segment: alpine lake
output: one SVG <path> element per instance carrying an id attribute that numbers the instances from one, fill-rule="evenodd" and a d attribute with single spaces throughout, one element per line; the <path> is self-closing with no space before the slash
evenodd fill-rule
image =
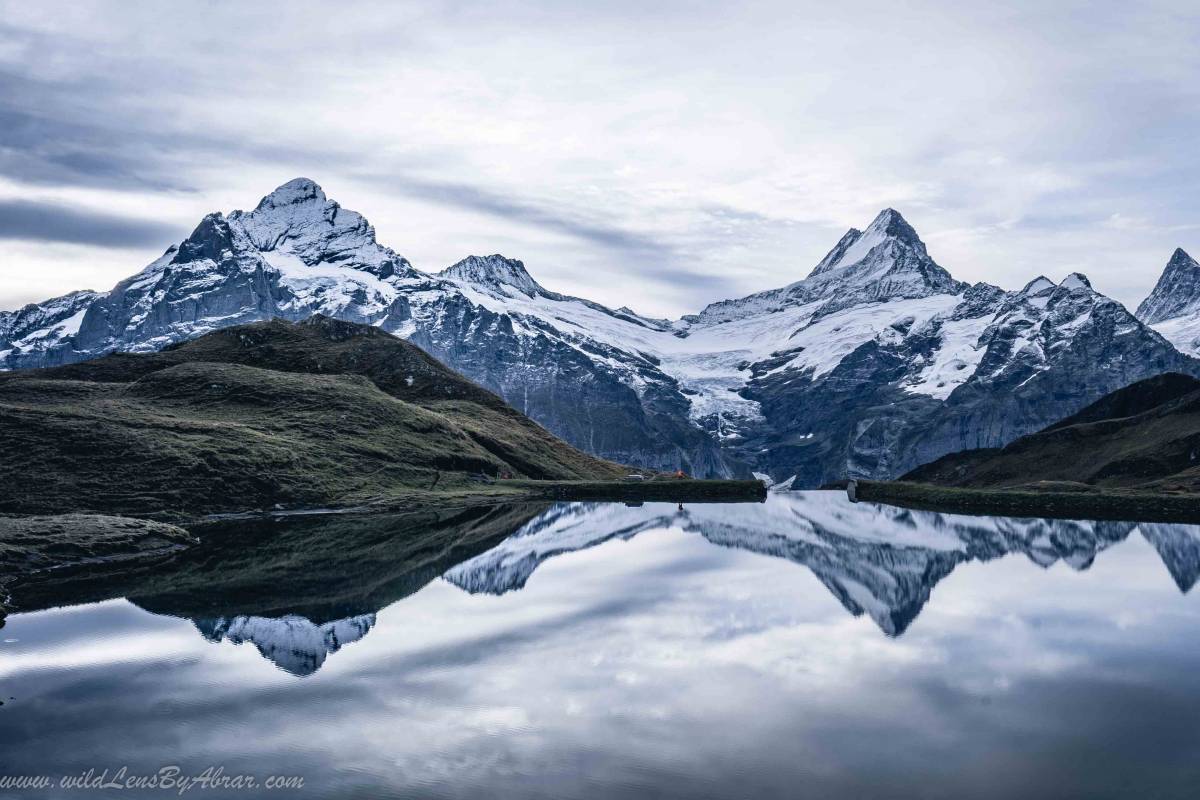
<path id="1" fill-rule="evenodd" d="M 197 530 L 201 545 L 148 563 L 102 565 L 36 576 L 14 590 L 15 608 L 0 633 L 0 773 L 44 782 L 0 789 L 0 797 L 145 796 L 371 798 L 1056 798 L 1195 797 L 1200 780 L 1200 526 L 962 516 L 851 501 L 841 492 L 772 492 L 764 503 L 552 503 L 435 509 L 385 516 L 329 514 L 206 523 Z"/>

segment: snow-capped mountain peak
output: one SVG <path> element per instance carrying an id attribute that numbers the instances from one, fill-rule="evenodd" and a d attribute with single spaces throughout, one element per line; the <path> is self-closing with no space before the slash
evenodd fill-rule
<path id="1" fill-rule="evenodd" d="M 764 313 L 777 313 L 785 309 L 812 304 L 808 319 L 814 321 L 848 308 L 899 299 L 911 299 L 960 294 L 968 288 L 967 284 L 957 281 L 929 256 L 925 246 L 911 225 L 896 210 L 888 208 L 880 212 L 864 231 L 851 228 L 804 279 L 782 288 L 711 304 L 698 315 L 683 317 L 686 323 L 704 325 L 720 324 Z"/>
<path id="2" fill-rule="evenodd" d="M 1168 262 L 1153 291 L 1138 307 L 1136 316 L 1151 325 L 1185 315 L 1194 315 L 1200 312 L 1200 264 L 1181 248 L 1177 248 Z"/>
<path id="3" fill-rule="evenodd" d="M 351 212 L 342 211 L 337 203 L 330 202 L 319 185 L 307 178 L 296 178 L 282 185 L 262 198 L 252 212 L 235 211 L 230 214 L 230 219 L 238 221 L 251 237 L 257 247 L 263 250 L 274 250 L 289 238 L 294 238 L 314 226 L 331 225 L 339 210 L 344 216 L 343 225 L 365 223 L 361 216 Z M 374 233 L 372 229 L 370 241 L 374 242 Z"/>
<path id="4" fill-rule="evenodd" d="M 888 207 L 880 212 L 868 227 L 863 231 L 851 228 L 810 274 L 809 278 L 843 268 L 853 266 L 863 261 L 877 248 L 892 241 L 898 241 L 918 252 L 923 257 L 927 257 L 926 249 L 916 232 L 900 213 Z"/>
<path id="5" fill-rule="evenodd" d="M 267 195 L 263 197 L 254 211 L 260 212 L 270 208 L 279 208 L 314 201 L 324 204 L 327 198 L 322 188 L 313 180 L 303 177 L 298 177 L 283 184 Z"/>
<path id="6" fill-rule="evenodd" d="M 1181 248 L 1177 248 L 1172 255 L 1152 292 L 1138 307 L 1136 314 L 1139 319 L 1152 327 L 1182 351 L 1191 355 L 1200 355 L 1200 264 Z"/>
<path id="7" fill-rule="evenodd" d="M 552 295 L 537 283 L 528 273 L 522 261 L 508 258 L 498 254 L 486 256 L 469 256 L 443 271 L 440 275 L 449 279 L 461 282 L 486 291 L 500 290 L 506 294 L 505 289 L 515 289 L 528 297 L 545 296 Z"/>
<path id="8" fill-rule="evenodd" d="M 278 252 L 286 255 L 279 261 L 268 258 L 272 265 L 286 269 L 291 256 L 308 266 L 323 262 L 341 264 L 368 272 L 380 278 L 416 274 L 410 264 L 390 249 L 377 244 L 375 228 L 359 213 L 342 208 L 337 202 L 329 200 L 319 185 L 307 178 L 296 178 L 282 185 L 264 197 L 252 212 L 234 211 L 228 217 L 228 223 L 246 234 L 255 248 L 265 253 Z"/>
<path id="9" fill-rule="evenodd" d="M 892 208 L 884 208 L 876 217 L 864 232 L 863 239 L 868 240 L 873 237 L 898 239 L 915 247 L 919 247 L 924 251 L 924 245 L 915 230 L 899 212 Z"/>
<path id="10" fill-rule="evenodd" d="M 815 314 L 815 318 L 858 305 L 897 299 L 923 298 L 941 294 L 960 294 L 968 286 L 956 280 L 930 257 L 925 246 L 911 225 L 895 209 L 883 209 L 860 235 L 852 228 L 806 279 L 786 288 L 789 297 L 802 302 L 825 301 Z"/>

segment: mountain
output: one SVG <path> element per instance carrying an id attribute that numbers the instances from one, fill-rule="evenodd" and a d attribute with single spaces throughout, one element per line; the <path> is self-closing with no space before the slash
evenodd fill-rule
<path id="1" fill-rule="evenodd" d="M 405 258 L 376 242 L 374 230 L 363 217 L 330 201 L 316 183 L 302 178 L 288 182 L 263 198 L 253 211 L 208 215 L 185 241 L 171 248 L 141 272 L 104 294 L 81 293 L 0 317 L 0 368 L 42 367 L 73 363 L 115 351 L 146 352 L 224 327 L 273 317 L 297 322 L 314 314 L 374 325 L 411 341 L 461 373 L 497 393 L 560 437 L 614 461 L 673 469 L 684 465 L 697 474 L 727 474 L 717 445 L 687 421 L 688 403 L 673 379 L 657 368 L 652 355 L 626 352 L 597 341 L 574 328 L 561 331 L 538 316 L 498 312 L 467 297 L 486 295 L 490 304 L 524 294 L 496 276 L 514 276 L 534 287 L 520 263 L 497 257 L 468 259 L 439 276 L 416 271 Z M 560 302 L 617 323 L 643 324 L 633 315 L 541 292 L 537 300 Z"/>
<path id="2" fill-rule="evenodd" d="M 1151 326 L 1174 344 L 1182 351 L 1191 355 L 1200 354 L 1200 264 L 1181 249 L 1176 249 L 1150 295 L 1139 305 L 1136 314 L 1139 319 Z"/>
<path id="3" fill-rule="evenodd" d="M 1200 486 L 1200 380 L 1184 375 L 1168 374 L 1142 381 L 1106 396 L 1076 414 L 1037 433 L 1022 437 L 1002 448 L 974 450 L 948 455 L 903 475 L 902 481 L 974 488 L 1085 490 L 1091 487 L 1117 488 L 1159 492 L 1195 492 Z"/>
<path id="4" fill-rule="evenodd" d="M 490 393 L 447 368 L 415 346 L 371 326 L 316 316 L 297 324 L 276 320 L 222 329 L 155 353 L 110 355 L 91 361 L 37 371 L 18 371 L 0 375 L 0 512 L 39 513 L 85 510 L 110 512 L 200 514 L 265 508 L 343 504 L 415 489 L 451 489 L 468 485 L 468 472 L 544 479 L 611 478 L 623 469 L 573 449 Z"/>
<path id="5" fill-rule="evenodd" d="M 226 326 L 272 318 L 301 320 L 315 313 L 379 327 L 416 345 L 582 450 L 613 461 L 708 476 L 746 475 L 755 470 L 808 487 L 846 476 L 889 478 L 950 451 L 1001 445 L 1061 418 L 1121 386 L 1165 371 L 1200 374 L 1200 363 L 1181 354 L 1164 339 L 1076 274 L 1057 284 L 1040 277 L 1017 292 L 959 282 L 933 260 L 918 234 L 898 212 L 886 208 L 864 230 L 850 229 L 806 277 L 777 289 L 716 303 L 676 321 L 656 319 L 547 290 L 518 261 L 498 255 L 469 257 L 438 274 L 423 273 L 378 241 L 366 219 L 328 199 L 314 182 L 296 178 L 264 198 L 253 211 L 207 216 L 189 238 L 107 294 L 81 293 L 0 316 L 0 368 L 40 367 L 72 363 L 116 351 L 146 352 Z"/>

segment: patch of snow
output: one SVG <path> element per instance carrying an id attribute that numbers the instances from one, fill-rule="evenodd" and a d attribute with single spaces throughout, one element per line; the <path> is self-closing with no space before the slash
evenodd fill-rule
<path id="1" fill-rule="evenodd" d="M 875 247 L 886 242 L 888 237 L 879 224 L 873 224 L 854 241 L 839 258 L 828 266 L 827 271 L 856 264 L 866 258 Z"/>
<path id="2" fill-rule="evenodd" d="M 1200 315 L 1194 316 L 1183 316 L 1154 324 L 1150 326 L 1182 352 L 1195 357 L 1200 357 Z"/>
<path id="3" fill-rule="evenodd" d="M 88 308 L 86 305 L 70 317 L 64 320 L 57 326 L 58 334 L 63 337 L 75 336 L 79 331 Z"/>
<path id="4" fill-rule="evenodd" d="M 958 387 L 974 375 L 987 349 L 979 344 L 980 337 L 992 320 L 988 315 L 979 318 L 948 321 L 941 323 L 941 344 L 931 360 L 906 388 L 909 392 L 926 395 L 943 401 Z"/>
<path id="5" fill-rule="evenodd" d="M 920 327 L 936 316 L 949 314 L 962 299 L 960 295 L 934 295 L 930 297 L 907 300 L 898 300 L 850 309 L 827 316 L 795 332 L 787 341 L 789 348 L 804 347 L 803 351 L 785 364 L 772 370 L 769 375 L 789 369 L 811 369 L 814 379 L 835 369 L 847 355 L 878 336 L 887 337 L 899 334 L 892 326 L 896 323 L 913 319 L 912 330 Z"/>
<path id="6" fill-rule="evenodd" d="M 1051 289 L 1055 288 L 1055 284 L 1047 278 L 1042 275 L 1029 282 L 1021 291 L 1020 294 L 1031 296 L 1037 295 Z"/>
<path id="7" fill-rule="evenodd" d="M 353 296 L 358 292 L 365 292 L 367 296 L 367 308 L 363 310 L 381 312 L 397 297 L 397 290 L 393 285 L 368 272 L 352 269 L 342 265 L 327 263 L 308 264 L 293 252 L 287 250 L 263 251 L 262 256 L 280 275 L 280 284 L 290 289 L 304 306 L 313 306 L 312 310 L 336 311 L 351 305 L 363 305 Z"/>

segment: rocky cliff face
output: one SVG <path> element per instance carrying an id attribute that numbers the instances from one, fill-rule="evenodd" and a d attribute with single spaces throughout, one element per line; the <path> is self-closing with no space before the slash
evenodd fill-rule
<path id="1" fill-rule="evenodd" d="M 955 449 L 998 445 L 1043 426 L 1132 381 L 1168 370 L 1200 375 L 1200 365 L 1076 275 L 1058 284 L 1039 278 L 1018 292 L 959 282 L 934 261 L 914 229 L 893 209 L 884 210 L 865 230 L 849 230 L 807 277 L 784 287 L 718 303 L 676 321 L 654 319 L 544 289 L 516 259 L 472 256 L 438 274 L 423 273 L 377 240 L 365 218 L 332 202 L 314 182 L 297 178 L 271 193 L 252 211 L 209 215 L 185 241 L 106 294 L 81 292 L 0 316 L 0 367 L 9 369 L 70 363 L 117 350 L 148 351 L 225 326 L 274 317 L 297 320 L 315 313 L 375 325 L 408 339 L 580 448 L 619 462 L 712 476 L 745 475 L 754 470 L 813 486 L 842 476 L 891 477 Z"/>

